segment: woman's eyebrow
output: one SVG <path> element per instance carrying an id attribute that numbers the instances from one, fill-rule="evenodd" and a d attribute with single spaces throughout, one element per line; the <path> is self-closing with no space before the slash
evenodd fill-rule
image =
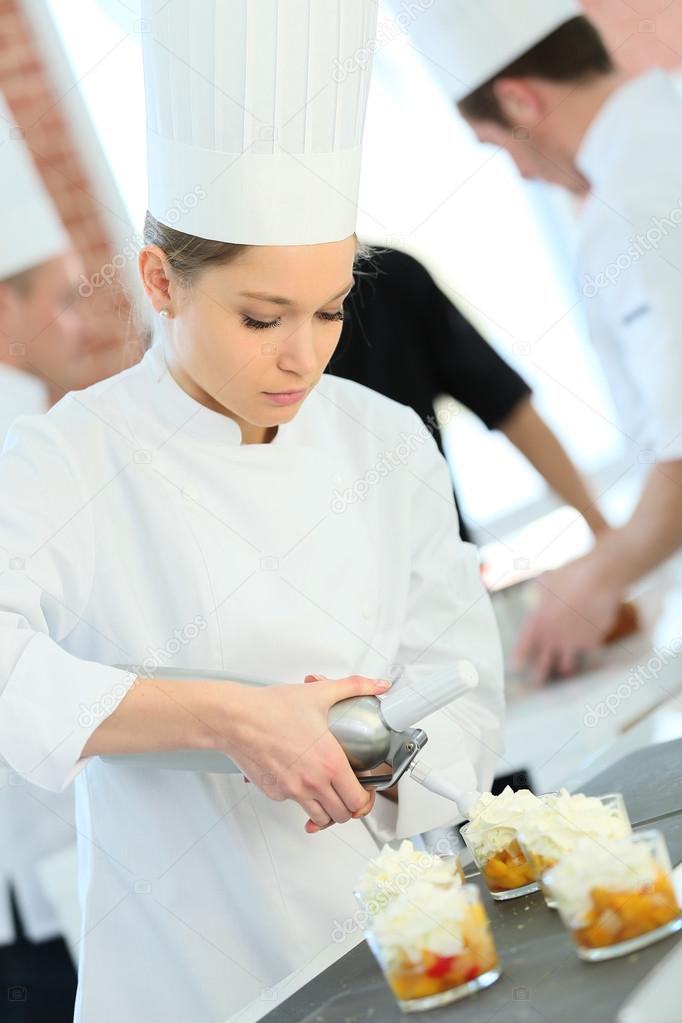
<path id="1" fill-rule="evenodd" d="M 253 298 L 284 306 L 292 306 L 296 303 L 285 297 L 273 295 L 261 292 L 243 292 L 238 294 L 241 297 Z M 328 301 L 333 301 L 350 292 L 355 283 L 355 279 L 340 292 Z"/>

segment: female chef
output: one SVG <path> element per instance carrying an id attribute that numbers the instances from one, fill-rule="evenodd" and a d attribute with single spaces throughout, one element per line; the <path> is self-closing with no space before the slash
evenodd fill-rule
<path id="1" fill-rule="evenodd" d="M 327 949 L 353 911 L 352 884 L 376 847 L 367 828 L 392 839 L 455 821 L 454 805 L 404 780 L 396 805 L 379 796 L 373 808 L 326 727 L 329 705 L 350 695 L 385 691 L 381 681 L 400 667 L 409 685 L 463 656 L 475 662 L 481 681 L 472 694 L 423 722 L 430 736 L 430 761 L 476 771 L 479 786 L 490 786 L 502 705 L 500 655 L 492 613 L 478 578 L 476 552 L 459 540 L 448 468 L 414 412 L 354 383 L 321 375 L 339 338 L 344 298 L 352 287 L 360 152 L 376 8 L 372 0 L 321 0 L 253 5 L 244 0 L 203 0 L 146 10 L 145 53 L 149 132 L 150 208 L 139 272 L 162 332 L 139 365 L 82 392 L 70 394 L 45 417 L 19 420 L 1 460 L 0 553 L 0 751 L 17 773 L 51 790 L 76 780 L 83 921 L 76 1020 L 219 1022 Z M 235 759 L 247 777 L 132 766 L 99 755 L 180 749 L 221 750 Z M 217 669 L 281 684 L 258 689 L 238 684 L 163 679 L 170 666 Z M 304 686 L 311 673 L 335 680 Z M 137 674 L 112 666 L 140 664 Z"/>

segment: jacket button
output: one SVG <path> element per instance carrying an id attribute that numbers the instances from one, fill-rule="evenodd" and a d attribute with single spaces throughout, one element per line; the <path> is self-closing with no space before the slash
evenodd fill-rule
<path id="1" fill-rule="evenodd" d="M 370 618 L 372 614 L 372 606 L 366 603 L 362 606 L 361 611 L 362 616 L 366 619 Z"/>

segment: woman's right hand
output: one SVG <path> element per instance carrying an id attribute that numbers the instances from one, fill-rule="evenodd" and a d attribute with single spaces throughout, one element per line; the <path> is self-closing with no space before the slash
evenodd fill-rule
<path id="1" fill-rule="evenodd" d="M 352 697 L 384 694 L 390 686 L 388 681 L 352 676 L 344 679 L 318 682 L 314 685 L 298 684 L 269 686 L 261 688 L 239 686 L 238 713 L 231 717 L 225 751 L 242 769 L 246 777 L 275 802 L 292 799 L 299 803 L 313 823 L 321 828 L 333 822 L 344 823 L 367 807 L 368 794 L 356 777 L 341 746 L 329 730 L 328 716 L 331 705 Z"/>

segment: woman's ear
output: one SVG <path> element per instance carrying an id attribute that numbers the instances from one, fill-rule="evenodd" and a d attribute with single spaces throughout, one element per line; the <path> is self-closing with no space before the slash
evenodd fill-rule
<path id="1" fill-rule="evenodd" d="M 143 247 L 138 258 L 139 271 L 145 292 L 149 298 L 155 311 L 160 314 L 163 310 L 167 310 L 172 300 L 172 287 L 168 265 L 164 252 L 156 244 Z"/>

